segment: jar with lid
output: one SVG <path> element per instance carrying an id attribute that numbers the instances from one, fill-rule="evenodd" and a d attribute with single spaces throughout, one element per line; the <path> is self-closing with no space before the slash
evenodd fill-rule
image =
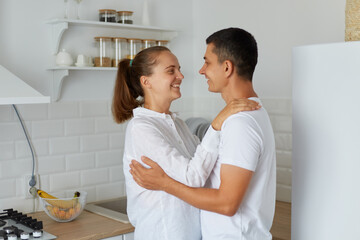
<path id="1" fill-rule="evenodd" d="M 125 38 L 119 37 L 115 37 L 113 38 L 112 39 L 113 43 L 113 47 L 114 53 L 113 55 L 114 57 L 112 61 L 112 65 L 113 67 L 117 67 L 122 58 L 126 58 L 127 54 L 127 39 Z"/>
<path id="2" fill-rule="evenodd" d="M 170 41 L 164 40 L 157 40 L 156 42 L 156 46 L 163 46 L 168 47 L 168 42 Z"/>
<path id="3" fill-rule="evenodd" d="M 111 59 L 112 52 L 111 41 L 111 37 L 95 37 L 95 41 L 97 46 L 97 54 L 94 60 L 95 62 L 95 67 L 111 67 Z"/>
<path id="4" fill-rule="evenodd" d="M 156 45 L 156 40 L 150 39 L 143 39 L 142 42 L 142 49 L 145 49 Z"/>
<path id="5" fill-rule="evenodd" d="M 141 43 L 142 43 L 141 39 L 137 39 L 133 38 L 135 39 L 127 39 L 128 43 L 129 50 L 129 54 L 127 56 L 128 59 L 134 59 L 135 55 L 141 50 Z"/>
<path id="6" fill-rule="evenodd" d="M 104 22 L 111 22 L 115 23 L 116 21 L 116 10 L 110 9 L 100 9 L 99 12 L 99 21 Z"/>
<path id="7" fill-rule="evenodd" d="M 131 11 L 118 11 L 117 14 L 117 21 L 118 23 L 127 24 L 133 24 L 133 20 L 132 19 L 133 12 Z"/>

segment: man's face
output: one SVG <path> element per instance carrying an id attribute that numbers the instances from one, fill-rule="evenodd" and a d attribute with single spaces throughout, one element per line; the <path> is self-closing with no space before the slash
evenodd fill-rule
<path id="1" fill-rule="evenodd" d="M 208 81 L 207 80 L 208 86 L 208 90 L 211 92 L 222 92 L 226 82 L 224 78 L 224 64 L 218 62 L 218 58 L 217 56 L 213 51 L 213 50 L 215 46 L 211 43 L 206 46 L 208 47 L 207 48 L 204 57 L 205 62 L 202 67 L 199 71 L 200 74 L 205 75 L 205 77 Z"/>

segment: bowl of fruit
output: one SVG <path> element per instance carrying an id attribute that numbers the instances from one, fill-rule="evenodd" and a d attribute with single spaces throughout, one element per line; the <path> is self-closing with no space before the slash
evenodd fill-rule
<path id="1" fill-rule="evenodd" d="M 39 196 L 40 202 L 44 210 L 49 217 L 56 221 L 61 222 L 68 222 L 73 220 L 80 215 L 83 210 L 85 206 L 86 202 L 87 193 L 83 191 L 75 192 L 73 198 L 58 198 L 47 193 L 41 190 L 36 190 Z"/>

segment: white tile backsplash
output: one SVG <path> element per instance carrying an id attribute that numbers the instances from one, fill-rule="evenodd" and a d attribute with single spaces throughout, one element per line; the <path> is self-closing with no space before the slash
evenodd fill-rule
<path id="1" fill-rule="evenodd" d="M 42 138 L 57 137 L 64 136 L 64 121 L 62 120 L 48 120 L 46 121 L 36 121 L 32 122 L 32 131 L 31 133 L 32 139 Z"/>
<path id="2" fill-rule="evenodd" d="M 0 191 L 0 199 L 5 198 L 14 198 L 12 197 L 16 196 L 16 179 L 14 178 L 12 179 L 0 179 L 0 189 L 2 189 L 2 191 Z M 2 204 L 1 206 L 3 206 Z"/>
<path id="3" fill-rule="evenodd" d="M 80 102 L 80 116 L 83 117 L 91 117 L 104 116 L 108 116 L 108 104 L 112 104 L 110 102 L 104 101 L 83 101 L 85 102 Z"/>
<path id="4" fill-rule="evenodd" d="M 48 117 L 48 104 L 31 104 L 29 105 L 18 105 L 16 106 L 18 110 L 19 114 L 22 118 L 24 120 L 29 121 L 36 120 L 40 120 L 47 119 Z M 15 119 L 17 119 L 16 113 L 14 112 Z"/>
<path id="5" fill-rule="evenodd" d="M 0 105 L 0 123 L 5 122 L 13 121 L 14 117 L 14 115 L 13 111 L 12 106 L 8 105 Z"/>
<path id="6" fill-rule="evenodd" d="M 79 187 L 80 185 L 80 173 L 77 171 L 73 172 L 62 172 L 64 173 L 50 175 L 50 192 L 63 191 L 65 191 L 71 189 L 75 189 Z"/>
<path id="7" fill-rule="evenodd" d="M 79 103 L 77 102 L 55 102 L 57 103 L 52 103 L 50 108 L 49 109 L 49 119 L 63 119 L 74 118 L 79 117 L 80 113 L 79 112 Z"/>
<path id="8" fill-rule="evenodd" d="M 0 177 L 3 178 L 9 178 L 7 179 L 14 178 L 18 178 L 24 176 L 24 175 L 29 173 L 29 168 L 31 172 L 31 158 L 26 158 L 24 159 L 15 159 L 0 162 Z"/>
<path id="9" fill-rule="evenodd" d="M 0 161 L 1 161 L 14 158 L 15 156 L 15 147 L 14 142 L 0 142 Z"/>
<path id="10" fill-rule="evenodd" d="M 19 122 L 6 122 L 0 124 L 0 142 L 8 141 L 21 140 L 25 139 L 25 136 L 22 128 Z M 31 132 L 29 128 L 27 126 L 28 132 Z"/>
<path id="11" fill-rule="evenodd" d="M 84 190 L 88 192 L 88 202 L 113 198 L 125 195 L 125 189 L 124 176 L 122 168 L 122 158 L 126 123 L 119 125 L 114 123 L 110 111 L 111 101 L 100 100 L 96 101 L 69 102 L 62 102 L 46 104 L 23 105 L 18 107 L 20 113 L 26 124 L 36 155 L 36 171 L 40 176 L 40 187 L 46 191 L 64 197 L 69 191 Z M 30 151 L 21 127 L 10 106 L 0 106 L 0 188 L 4 189 L 0 194 L 0 206 L 5 207 L 15 207 L 23 211 L 32 211 L 32 200 L 23 198 L 24 186 L 23 176 L 31 174 L 32 168 Z M 263 103 L 270 115 L 277 141 L 277 154 L 278 176 L 277 199 L 285 201 L 291 201 L 291 99 L 264 99 Z M 219 96 L 214 95 L 207 98 L 183 98 L 174 102 L 170 110 L 180 112 L 180 117 L 185 120 L 190 117 L 198 116 L 212 119 L 225 105 Z"/>
<path id="12" fill-rule="evenodd" d="M 123 149 L 124 144 L 124 140 L 125 134 L 123 131 L 122 133 L 114 134 L 110 134 L 110 140 L 109 145 L 110 143 L 110 149 Z"/>
<path id="13" fill-rule="evenodd" d="M 93 134 L 95 133 L 95 120 L 92 118 L 86 118 L 84 119 L 77 119 L 65 120 L 65 136 L 77 136 Z"/>
<path id="14" fill-rule="evenodd" d="M 80 152 L 80 138 L 78 137 L 62 137 L 60 138 L 53 138 L 49 140 L 50 154 L 51 155 L 65 154 L 72 153 L 76 153 Z"/>
<path id="15" fill-rule="evenodd" d="M 96 135 L 82 136 L 81 139 L 81 152 L 90 152 L 102 150 L 105 150 L 109 148 L 109 136 L 104 134 L 105 135 Z"/>
<path id="16" fill-rule="evenodd" d="M 89 186 L 96 185 L 109 182 L 109 169 L 107 168 L 97 168 L 90 170 L 81 172 L 81 185 L 84 186 Z"/>
<path id="17" fill-rule="evenodd" d="M 52 156 L 38 157 L 38 170 L 39 174 L 46 174 L 64 172 L 65 170 L 65 157 L 61 155 L 59 156 Z"/>
<path id="18" fill-rule="evenodd" d="M 33 148 L 34 154 L 37 156 L 45 156 L 49 154 L 49 141 L 46 139 L 37 139 L 39 140 L 35 140 L 31 141 Z M 31 157 L 32 156 L 28 142 L 26 140 L 24 141 L 17 141 L 15 145 L 16 157 L 17 158 Z"/>
<path id="19" fill-rule="evenodd" d="M 100 118 L 96 119 L 95 124 L 95 131 L 97 134 L 102 133 L 114 133 L 123 131 L 123 126 L 120 124 L 115 123 L 112 118 L 106 117 L 108 118 Z"/>
<path id="20" fill-rule="evenodd" d="M 121 196 L 125 196 L 125 182 L 119 181 L 121 182 L 116 182 L 108 184 L 101 185 L 97 185 L 96 189 L 97 199 L 102 200 L 115 198 Z"/>
<path id="21" fill-rule="evenodd" d="M 96 155 L 96 167 L 108 167 L 122 165 L 122 161 L 123 151 L 121 150 L 112 150 L 110 151 L 97 152 Z"/>
<path id="22" fill-rule="evenodd" d="M 125 180 L 123 169 L 123 166 L 121 165 L 119 166 L 115 166 L 110 168 L 110 182 L 122 181 L 126 181 Z"/>
<path id="23" fill-rule="evenodd" d="M 95 153 L 83 153 L 79 154 L 74 154 L 66 155 L 66 169 L 67 171 L 78 170 L 84 170 L 91 169 L 95 167 Z"/>

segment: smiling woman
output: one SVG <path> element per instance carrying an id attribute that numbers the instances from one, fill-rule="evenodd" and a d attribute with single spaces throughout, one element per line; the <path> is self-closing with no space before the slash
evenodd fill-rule
<path id="1" fill-rule="evenodd" d="M 215 118 L 204 137 L 201 143 L 197 137 L 192 135 L 185 123 L 170 111 L 171 102 L 181 97 L 180 88 L 183 77 L 177 57 L 165 47 L 156 46 L 145 49 L 137 54 L 132 62 L 126 58 L 120 62 L 114 89 L 112 108 L 113 115 L 116 122 L 120 123 L 132 118 L 127 126 L 125 140 L 123 167 L 126 182 L 127 212 L 130 222 L 135 228 L 135 239 L 192 239 L 201 240 L 200 219 L 200 210 L 175 197 L 159 191 L 151 191 L 138 186 L 129 172 L 131 159 L 140 159 L 142 155 L 157 159 L 157 163 L 171 176 L 175 179 L 190 186 L 200 187 L 204 185 L 217 159 L 219 140 L 219 130 L 223 122 L 228 116 L 241 110 L 251 110 L 256 108 L 257 103 L 246 99 L 241 100 L 234 105 L 230 104 Z"/>

